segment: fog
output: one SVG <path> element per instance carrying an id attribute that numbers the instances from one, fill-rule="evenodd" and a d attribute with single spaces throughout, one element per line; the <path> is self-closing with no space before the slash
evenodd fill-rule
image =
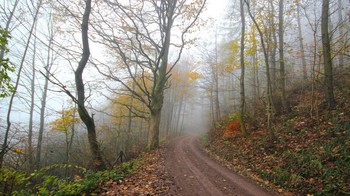
<path id="1" fill-rule="evenodd" d="M 197 93 L 197 98 L 193 100 L 190 101 L 188 108 L 186 108 L 184 116 L 184 125 L 183 127 L 184 133 L 191 134 L 201 135 L 206 133 L 207 132 L 208 132 L 211 127 L 209 101 L 206 97 L 203 97 L 203 92 L 202 94 L 199 90 Z"/>
<path id="2" fill-rule="evenodd" d="M 240 22 L 237 2 L 226 0 L 208 0 L 207 5 L 196 27 L 184 37 L 191 39 L 182 52 L 180 61 L 171 72 L 165 89 L 161 120 L 161 135 L 176 136 L 183 134 L 204 134 L 212 128 L 214 122 L 236 111 L 239 103 L 239 80 L 240 68 L 238 54 L 240 30 Z M 131 87 L 138 78 L 131 79 L 130 72 L 134 72 L 135 76 L 142 76 L 145 88 L 143 94 L 150 94 L 146 86 L 153 83 L 151 69 L 146 68 L 148 63 L 138 64 L 130 70 L 126 69 L 120 57 L 116 54 L 115 45 L 106 43 L 110 37 L 108 33 L 126 29 L 119 28 L 114 19 L 108 21 L 105 7 L 95 6 L 91 21 L 96 27 L 89 29 L 91 53 L 90 61 L 84 72 L 86 107 L 95 120 L 101 144 L 113 154 L 121 149 L 130 149 L 138 144 L 143 145 L 147 142 L 147 132 L 150 113 L 144 104 L 152 101 L 142 96 L 136 97 L 130 94 L 117 80 L 121 79 Z M 74 71 L 81 56 L 80 17 L 67 16 L 65 12 L 45 4 L 36 27 L 36 32 L 28 46 L 28 52 L 23 62 L 24 68 L 14 100 L 13 107 L 9 119 L 11 123 L 10 138 L 14 138 L 10 148 L 14 148 L 21 141 L 20 147 L 25 148 L 27 144 L 31 99 L 34 94 L 33 131 L 33 141 L 36 142 L 37 137 L 42 96 L 45 77 L 40 73 L 45 71 L 46 63 L 51 63 L 53 67 L 51 71 L 56 83 L 49 83 L 45 112 L 45 133 L 51 133 L 51 122 L 63 116 L 59 113 L 76 105 L 63 91 L 62 87 L 75 95 Z M 10 76 L 14 84 L 18 75 L 18 67 L 21 61 L 31 25 L 34 24 L 32 14 L 36 9 L 35 1 L 27 5 L 25 1 L 19 1 L 19 11 L 10 27 L 12 37 L 9 41 L 9 52 L 7 56 L 17 69 Z M 308 75 L 313 68 L 320 68 L 320 63 L 310 66 L 315 58 L 319 60 L 315 51 L 321 51 L 319 24 L 321 2 L 316 0 L 303 2 L 301 20 L 306 60 L 308 64 Z M 248 114 L 255 109 L 251 103 L 255 101 L 262 101 L 266 91 L 265 67 L 263 63 L 263 55 L 259 46 L 246 55 L 246 97 Z M 286 73 L 289 82 L 302 78 L 298 32 L 295 14 L 286 15 L 285 45 Z M 1 138 L 6 127 L 9 97 L 0 100 L 0 118 Z M 5 22 L 12 7 L 12 1 L 1 4 L 1 27 L 5 26 Z M 348 13 L 350 1 L 343 1 L 344 32 L 349 31 Z M 82 13 L 82 6 L 70 1 L 61 0 L 61 5 L 72 5 L 70 12 L 77 15 Z M 339 34 L 337 22 L 340 16 L 333 14 L 331 23 L 332 35 L 338 40 Z M 181 29 L 179 24 L 174 27 L 172 40 L 177 42 L 170 46 L 174 48 L 179 44 Z M 128 62 L 137 61 L 142 53 L 140 49 L 124 53 L 131 56 Z M 179 50 L 170 48 L 169 64 L 175 63 Z M 82 136 L 85 132 L 84 126 L 79 121 L 77 132 Z M 133 40 L 130 33 L 124 33 L 114 37 L 126 36 L 122 41 Z M 107 27 L 105 37 L 98 34 L 99 27 Z M 337 1 L 332 1 L 331 12 L 337 13 Z M 156 44 L 143 51 L 149 50 L 152 58 Z M 138 44 L 125 45 L 125 49 L 136 48 Z M 48 40 L 54 39 L 53 48 L 48 48 Z M 155 41 L 142 43 L 161 43 L 157 34 Z M 253 29 L 251 21 L 247 28 L 247 33 Z M 107 71 L 110 77 L 102 75 L 100 70 Z M 247 42 L 246 49 L 252 49 L 252 44 Z M 288 2 L 286 9 L 292 8 L 292 3 Z M 153 24 L 150 33 L 159 26 Z M 110 22 L 111 26 L 105 24 L 100 26 L 101 20 L 105 23 Z M 254 41 L 259 45 L 257 33 Z M 267 26 L 267 20 L 260 21 Z M 139 87 L 130 90 L 141 91 Z M 61 88 L 57 87 L 57 83 L 62 83 Z M 70 142 L 75 143 L 75 135 Z M 262 1 L 255 6 L 262 6 Z M 34 91 L 30 92 L 32 83 Z M 333 61 L 338 62 L 337 56 Z M 33 80 L 33 71 L 36 75 Z M 74 124 L 66 127 L 72 128 Z M 49 37 L 52 32 L 53 37 Z"/>

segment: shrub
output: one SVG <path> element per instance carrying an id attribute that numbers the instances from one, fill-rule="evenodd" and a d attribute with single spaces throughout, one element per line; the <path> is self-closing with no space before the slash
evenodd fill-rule
<path id="1" fill-rule="evenodd" d="M 225 126 L 225 130 L 223 136 L 224 139 L 228 139 L 233 138 L 239 134 L 241 132 L 240 127 L 239 115 L 238 113 L 234 113 L 229 116 L 229 121 L 227 122 Z"/>
<path id="2" fill-rule="evenodd" d="M 235 121 L 230 122 L 225 126 L 225 130 L 224 135 L 223 134 L 224 139 L 228 139 L 234 137 L 239 133 L 240 133 L 239 122 L 238 120 L 233 120 Z"/>
<path id="3" fill-rule="evenodd" d="M 88 171 L 84 168 L 65 164 L 55 164 L 30 173 L 15 170 L 7 168 L 0 168 L 0 195 L 76 195 L 80 195 L 83 193 L 89 193 L 94 191 L 101 183 L 113 180 L 121 180 L 126 175 L 135 172 L 135 170 L 140 164 L 136 161 L 134 162 L 130 162 L 124 163 L 118 167 L 110 170 L 98 171 L 99 172 Z M 51 175 L 50 171 L 59 169 L 74 169 L 76 174 L 73 178 L 63 178 L 55 175 Z"/>

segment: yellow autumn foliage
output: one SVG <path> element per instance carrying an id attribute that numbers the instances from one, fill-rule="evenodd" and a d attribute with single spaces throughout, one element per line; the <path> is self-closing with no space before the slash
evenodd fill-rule
<path id="1" fill-rule="evenodd" d="M 125 123 L 126 117 L 131 116 L 147 117 L 149 114 L 146 106 L 139 98 L 128 91 L 124 91 L 124 93 L 116 95 L 111 101 L 105 109 L 109 111 L 113 117 L 111 122 L 115 125 L 121 125 Z M 152 88 L 152 81 L 148 78 L 152 78 L 149 73 L 144 73 L 141 79 L 141 75 L 135 78 L 137 84 L 131 79 L 125 83 L 136 93 L 142 97 L 147 101 L 147 98 L 143 91 L 151 92 Z M 130 108 L 132 112 L 130 115 Z"/>
<path id="2" fill-rule="evenodd" d="M 16 153 L 20 154 L 23 153 L 24 150 L 21 148 L 15 148 L 13 151 Z"/>
<path id="3" fill-rule="evenodd" d="M 80 119 L 76 113 L 77 112 L 76 108 L 68 108 L 70 109 L 63 110 L 57 113 L 61 114 L 60 115 L 60 117 L 50 123 L 51 129 L 51 130 L 56 131 L 58 131 L 67 132 L 70 127 L 75 123 L 79 122 L 80 120 Z"/>

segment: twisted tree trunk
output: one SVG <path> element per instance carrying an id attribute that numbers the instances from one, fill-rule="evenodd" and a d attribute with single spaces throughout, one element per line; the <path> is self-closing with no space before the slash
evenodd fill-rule
<path id="1" fill-rule="evenodd" d="M 81 119 L 87 127 L 88 135 L 88 141 L 90 146 L 90 150 L 92 155 L 92 164 L 94 169 L 98 170 L 102 170 L 106 168 L 105 164 L 102 157 L 97 140 L 95 123 L 92 115 L 91 117 L 84 104 L 85 102 L 85 92 L 83 80 L 82 75 L 89 58 L 90 52 L 88 34 L 89 17 L 91 12 L 91 0 L 86 0 L 85 10 L 84 12 L 82 24 L 81 23 L 82 32 L 83 52 L 82 57 L 77 68 L 75 72 L 75 78 L 77 93 L 78 97 L 77 98 L 78 112 Z"/>

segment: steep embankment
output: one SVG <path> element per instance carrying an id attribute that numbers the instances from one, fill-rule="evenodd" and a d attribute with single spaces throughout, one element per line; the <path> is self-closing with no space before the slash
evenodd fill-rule
<path id="1" fill-rule="evenodd" d="M 349 74 L 335 79 L 335 95 L 337 103 L 337 107 L 332 110 L 327 110 L 322 102 L 323 98 L 322 87 L 311 92 L 311 87 L 296 88 L 290 91 L 290 95 L 289 99 L 292 105 L 292 112 L 275 118 L 274 125 L 277 140 L 271 141 L 268 136 L 268 132 L 262 122 L 260 127 L 256 129 L 250 129 L 248 138 L 244 138 L 238 133 L 227 132 L 225 129 L 230 122 L 227 120 L 221 123 L 221 128 L 212 131 L 209 135 L 208 142 L 205 147 L 212 155 L 237 171 L 254 179 L 284 195 L 304 195 L 309 194 L 332 195 L 346 195 L 350 193 L 350 80 Z"/>

